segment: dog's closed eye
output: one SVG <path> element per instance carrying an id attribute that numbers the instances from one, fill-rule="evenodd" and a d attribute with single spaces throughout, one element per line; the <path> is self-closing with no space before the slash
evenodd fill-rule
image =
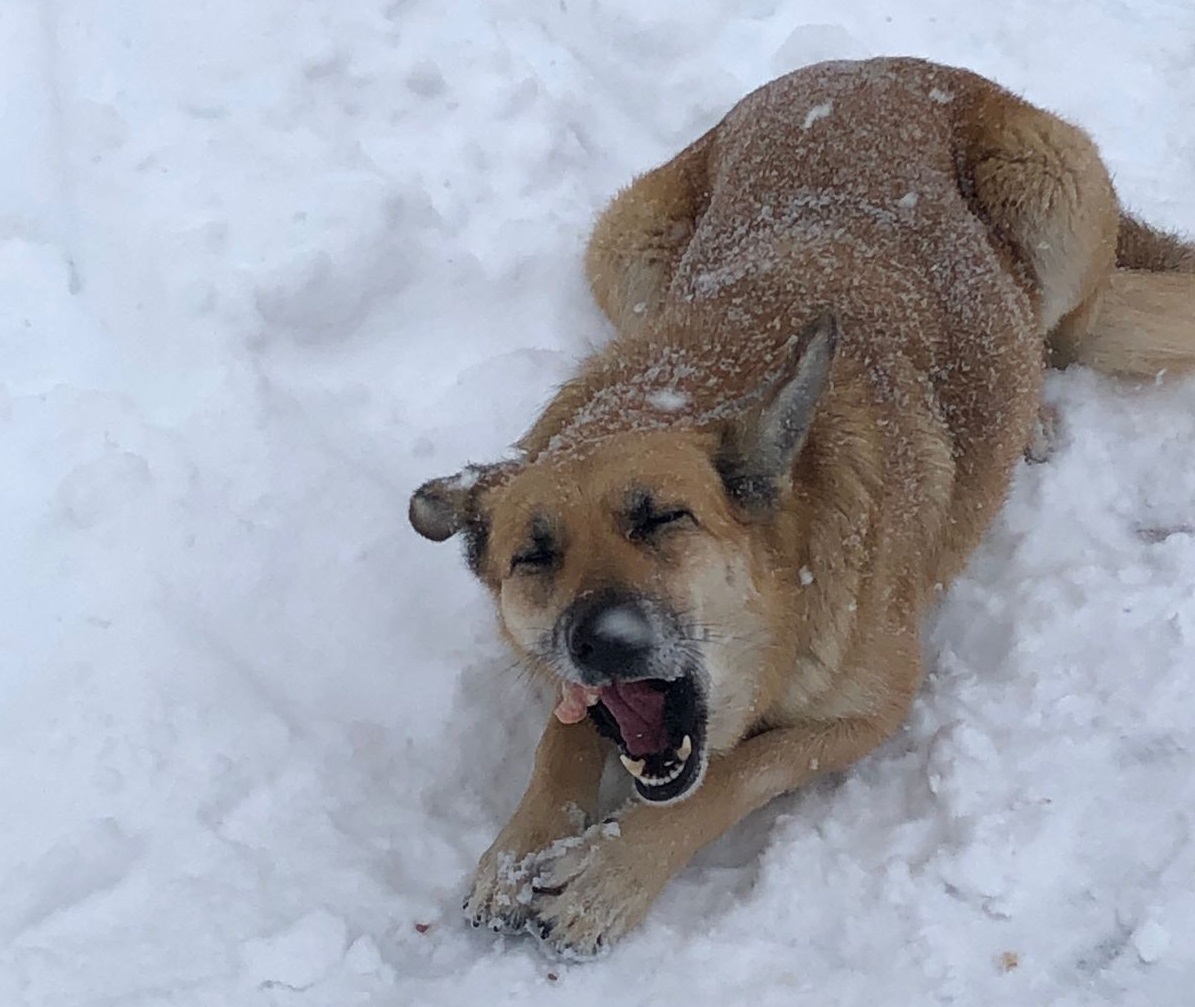
<path id="1" fill-rule="evenodd" d="M 627 535 L 633 541 L 648 541 L 672 529 L 686 524 L 695 525 L 696 519 L 691 510 L 681 505 L 661 505 L 648 493 L 640 492 L 633 495 L 632 502 L 627 513 Z"/>
<path id="2" fill-rule="evenodd" d="M 558 567 L 562 554 L 562 545 L 545 522 L 537 518 L 532 525 L 529 544 L 515 553 L 512 558 L 510 568 L 511 573 L 539 573 L 548 572 Z"/>
<path id="3" fill-rule="evenodd" d="M 520 551 L 511 558 L 511 572 L 538 572 L 553 568 L 559 562 L 559 553 L 552 548 L 539 545 L 534 545 Z"/>
<path id="4" fill-rule="evenodd" d="M 687 509 L 678 507 L 656 513 L 632 525 L 630 535 L 631 539 L 646 539 L 654 536 L 662 532 L 669 527 L 684 523 L 695 523 L 695 519 L 692 513 Z"/>

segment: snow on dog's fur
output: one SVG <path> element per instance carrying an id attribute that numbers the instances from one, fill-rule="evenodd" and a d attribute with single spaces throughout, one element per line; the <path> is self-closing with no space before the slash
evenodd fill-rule
<path id="1" fill-rule="evenodd" d="M 676 158 L 635 181 L 605 210 L 590 241 L 587 264 L 592 291 L 618 332 L 560 391 L 520 444 L 520 458 L 427 483 L 412 497 L 411 523 L 436 541 L 463 532 L 471 566 L 495 595 L 503 631 L 526 665 L 560 689 L 523 802 L 481 862 L 465 909 L 477 925 L 530 930 L 563 954 L 589 955 L 636 924 L 670 877 L 701 847 L 760 805 L 819 774 L 846 768 L 898 728 L 922 679 L 920 625 L 929 603 L 962 566 L 1002 503 L 1014 463 L 1035 437 L 1044 365 L 1077 362 L 1140 377 L 1195 361 L 1195 258 L 1188 246 L 1121 214 L 1101 157 L 1085 133 L 968 72 L 903 58 L 811 66 L 760 88 Z M 600 771 L 610 750 L 618 751 L 641 799 L 594 826 Z"/>

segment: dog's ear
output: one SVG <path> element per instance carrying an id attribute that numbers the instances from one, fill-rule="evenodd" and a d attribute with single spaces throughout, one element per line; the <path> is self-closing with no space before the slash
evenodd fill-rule
<path id="1" fill-rule="evenodd" d="M 758 405 L 726 427 L 715 461 L 729 495 L 745 505 L 767 504 L 774 499 L 804 443 L 818 402 L 827 384 L 839 337 L 838 319 L 833 311 L 825 310 L 790 341 L 787 359 L 778 375 L 769 382 Z"/>
<path id="2" fill-rule="evenodd" d="M 482 492 L 507 480 L 521 467 L 521 462 L 501 462 L 489 465 L 469 465 L 454 475 L 431 480 L 425 483 L 414 492 L 410 500 L 408 514 L 411 525 L 422 536 L 436 542 L 444 541 L 462 530 L 474 528 L 480 520 L 479 499 Z"/>

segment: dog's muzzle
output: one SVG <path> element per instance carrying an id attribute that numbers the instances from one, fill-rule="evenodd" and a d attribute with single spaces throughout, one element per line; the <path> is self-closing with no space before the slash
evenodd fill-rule
<path id="1" fill-rule="evenodd" d="M 675 619 L 669 618 L 657 604 L 626 594 L 609 592 L 580 599 L 562 620 L 562 643 L 578 680 L 566 681 L 557 716 L 568 723 L 583 718 L 586 712 L 600 733 L 617 745 L 622 763 L 632 777 L 639 797 L 653 803 L 670 803 L 688 795 L 699 783 L 706 767 L 706 709 L 698 670 Z"/>

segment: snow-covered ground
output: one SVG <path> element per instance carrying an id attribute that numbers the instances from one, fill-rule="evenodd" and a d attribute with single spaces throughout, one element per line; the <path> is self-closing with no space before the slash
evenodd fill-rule
<path id="1" fill-rule="evenodd" d="M 1157 222 L 1195 232 L 1195 9 L 1189 0 L 856 0 L 549 0 L 6 0 L 0 7 L 0 114 L 7 151 L 0 179 L 0 997 L 2 1007 L 570 1004 L 1189 1005 L 1195 978 L 1195 381 L 1137 390 L 1079 372 L 1051 380 L 1065 427 L 1051 462 L 1021 469 L 1006 513 L 931 625 L 930 679 L 906 731 L 844 778 L 775 803 L 703 854 L 667 891 L 643 929 L 599 963 L 549 963 L 530 943 L 467 930 L 458 911 L 468 872 L 518 798 L 543 714 L 499 645 L 485 600 L 452 550 L 421 541 L 405 524 L 406 496 L 421 480 L 494 455 L 517 436 L 582 351 L 607 333 L 581 282 L 580 251 L 593 214 L 620 184 L 693 138 L 755 84 L 819 58 L 906 52 L 970 66 L 1083 123 L 1100 141 L 1126 200 Z"/>

